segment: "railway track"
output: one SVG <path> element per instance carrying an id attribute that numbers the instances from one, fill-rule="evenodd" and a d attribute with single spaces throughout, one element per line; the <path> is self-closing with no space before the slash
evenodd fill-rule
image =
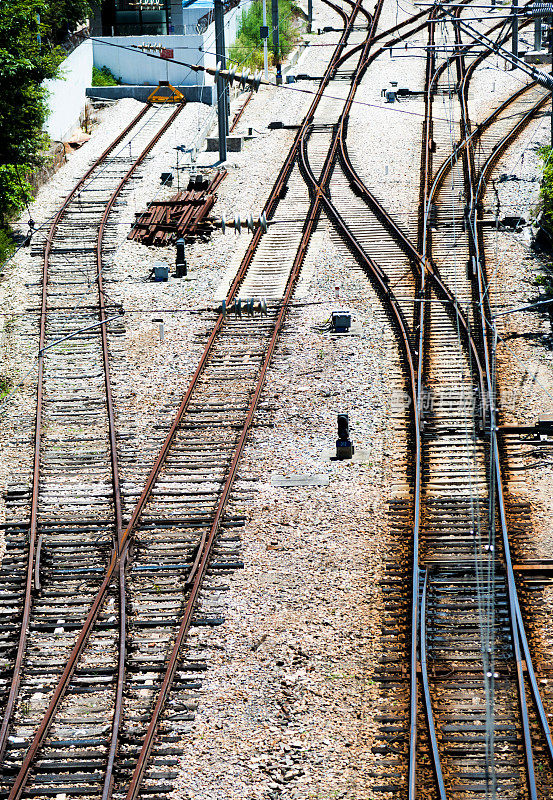
<path id="1" fill-rule="evenodd" d="M 0 743 L 3 759 L 2 781 L 5 787 L 16 769 L 34 723 L 43 713 L 51 687 L 55 686 L 105 569 L 122 527 L 121 495 L 106 326 L 114 337 L 123 333 L 120 308 L 113 308 L 105 294 L 103 276 L 116 242 L 106 228 L 108 217 L 129 191 L 130 179 L 183 108 L 157 108 L 146 105 L 88 170 L 59 208 L 43 243 L 42 295 L 39 322 L 39 362 L 33 479 L 28 498 L 18 494 L 14 516 L 28 509 L 30 525 L 6 525 L 8 552 L 16 554 L 19 570 L 10 569 L 7 579 L 12 587 L 8 623 L 5 627 L 4 704 Z M 119 633 L 108 614 L 95 657 L 75 679 L 74 695 L 94 696 L 95 714 L 84 710 L 80 736 L 91 738 L 93 730 L 105 727 L 109 712 L 113 667 L 107 660 Z M 53 741 L 64 757 L 79 743 L 71 738 L 74 725 L 68 718 L 61 720 Z M 46 767 L 46 783 L 55 788 L 60 776 L 51 775 L 52 765 Z"/>
<path id="2" fill-rule="evenodd" d="M 484 435 L 483 403 L 473 402 L 482 392 L 488 368 L 475 371 L 475 361 L 483 360 L 484 336 L 477 342 L 471 331 L 481 327 L 466 264 L 471 254 L 466 230 L 464 197 L 468 190 L 460 154 L 445 161 L 436 181 L 443 193 L 433 185 L 432 157 L 441 143 L 431 116 L 432 76 L 446 73 L 431 63 L 427 70 L 427 111 L 422 163 L 421 193 L 427 207 L 419 240 L 424 259 L 433 258 L 426 284 L 440 291 L 420 314 L 417 330 L 423 359 L 418 361 L 419 385 L 411 395 L 419 405 L 414 420 L 421 433 L 422 453 L 414 444 L 415 478 L 423 489 L 412 505 L 402 500 L 392 510 L 394 528 L 404 539 L 413 522 L 419 529 L 411 553 L 414 567 L 410 630 L 398 636 L 397 615 L 408 614 L 409 602 L 400 588 L 408 573 L 392 565 L 387 590 L 390 614 L 385 623 L 384 638 L 399 640 L 397 652 L 384 659 L 381 678 L 393 689 L 402 684 L 396 660 L 411 653 L 411 723 L 409 795 L 414 796 L 425 787 L 439 796 L 472 797 L 501 789 L 511 796 L 535 796 L 534 755 L 543 770 L 549 748 L 532 742 L 520 653 L 524 638 L 522 621 L 516 610 L 516 590 L 509 574 L 508 536 L 502 518 L 503 554 L 490 536 L 490 492 L 494 506 L 494 486 L 490 489 L 493 456 Z M 547 102 L 541 89 L 530 86 L 513 94 L 482 126 L 479 167 L 490 170 L 502 149 Z M 382 791 L 401 792 L 404 775 L 399 767 L 407 708 L 404 716 L 391 715 L 382 719 L 384 746 L 379 752 L 392 753 Z M 430 736 L 423 749 L 422 759 L 415 754 L 419 724 L 418 685 L 422 678 L 421 694 Z M 548 731 L 534 684 L 532 691 L 545 736 Z M 441 125 L 449 140 L 442 144 L 444 152 L 451 152 L 450 126 Z M 528 682 L 532 683 L 533 667 L 526 647 Z M 449 308 L 435 301 L 443 298 L 449 294 Z M 437 88 L 451 93 L 449 73 L 446 85 Z M 387 228 L 399 237 L 390 218 Z M 472 135 L 461 127 L 462 138 Z M 452 108 L 451 121 L 459 120 Z M 417 526 L 417 504 L 421 510 Z"/>
<path id="3" fill-rule="evenodd" d="M 451 84 L 451 62 L 437 69 L 433 57 L 428 60 L 421 185 L 421 197 L 428 210 L 420 216 L 420 252 L 357 176 L 344 146 L 341 159 L 351 187 L 343 179 L 327 193 L 326 208 L 349 247 L 377 285 L 400 333 L 407 385 L 413 402 L 415 431 L 411 436 L 415 485 L 414 503 L 399 501 L 393 509 L 394 527 L 403 536 L 416 525 L 412 546 L 413 588 L 410 604 L 401 591 L 408 573 L 392 564 L 388 587 L 390 615 L 382 635 L 392 651 L 384 660 L 381 677 L 389 686 L 401 685 L 402 660 L 411 657 L 411 689 L 409 773 L 406 777 L 400 766 L 403 736 L 409 715 L 382 717 L 384 746 L 376 752 L 392 753 L 380 791 L 416 796 L 419 791 L 435 791 L 437 796 L 476 797 L 501 790 L 512 796 L 536 796 L 535 761 L 542 768 L 551 757 L 549 731 L 537 687 L 510 566 L 509 540 L 500 483 L 494 486 L 500 467 L 485 435 L 491 370 L 485 356 L 486 328 L 479 319 L 485 284 L 481 284 L 479 297 L 471 283 L 471 244 L 465 202 L 480 207 L 482 189 L 502 150 L 548 102 L 543 90 L 533 84 L 516 91 L 479 125 L 475 136 L 467 125 L 466 96 L 470 76 L 482 59 L 477 57 L 466 72 L 463 57 L 456 57 L 462 112 L 452 107 L 449 124 L 441 120 L 443 153 L 450 153 L 434 179 L 432 160 L 440 150 L 440 128 L 431 117 L 433 93 L 454 96 L 458 87 Z M 433 303 L 421 303 L 411 330 L 406 313 L 390 288 L 391 278 L 401 278 L 414 297 L 425 297 L 428 290 L 420 280 L 428 268 L 427 286 L 437 290 Z M 375 215 L 355 236 L 351 219 L 355 206 L 348 191 L 352 186 Z M 417 755 L 419 721 L 418 684 L 422 677 L 421 692 L 429 736 L 420 759 Z M 520 649 L 524 650 L 529 692 L 537 711 L 531 732 Z M 451 159 L 451 123 L 461 124 L 461 145 Z M 411 632 L 398 636 L 397 618 L 411 609 Z M 473 197 L 467 177 L 469 159 L 460 153 L 472 153 L 474 178 L 479 187 Z M 495 544 L 495 505 L 497 498 L 503 550 Z M 398 250 L 409 256 L 415 267 L 411 281 L 407 275 Z M 540 773 L 541 791 L 548 791 L 550 777 Z M 387 240 L 378 223 L 390 233 L 399 249 Z M 385 265 L 385 271 L 369 256 L 370 252 Z M 311 171 L 312 186 L 321 187 Z M 432 26 L 429 43 L 434 43 Z"/>
<path id="4" fill-rule="evenodd" d="M 240 565 L 235 530 L 244 520 L 232 512 L 229 502 L 239 459 L 258 404 L 265 376 L 320 208 L 306 194 L 308 223 L 285 235 L 285 249 L 276 225 L 259 245 L 260 233 L 256 233 L 227 298 L 229 303 L 245 287 L 264 256 L 263 246 L 281 247 L 280 269 L 288 271 L 283 295 L 263 321 L 214 316 L 212 331 L 200 362 L 130 519 L 123 521 L 122 512 L 105 522 L 113 540 L 104 543 L 103 559 L 91 556 L 97 581 L 87 583 L 88 594 L 79 597 L 77 585 L 68 587 L 78 596 L 77 614 L 56 616 L 54 632 L 69 633 L 56 662 L 59 672 L 31 695 L 32 705 L 26 705 L 33 673 L 28 657 L 25 662 L 17 712 L 11 724 L 10 746 L 4 760 L 4 793 L 10 797 L 76 794 L 83 796 L 137 796 L 171 791 L 177 761 L 175 743 L 192 718 L 201 671 L 206 668 L 195 636 L 190 642 L 189 629 L 220 624 L 219 598 L 225 587 L 220 578 Z M 351 35 L 370 42 L 375 21 L 359 3 L 350 3 L 350 13 L 335 8 L 343 21 L 344 30 L 323 82 L 265 207 L 268 217 L 287 208 L 284 187 L 294 182 L 294 170 L 302 135 L 311 123 L 344 55 Z M 117 472 L 117 433 L 114 427 L 112 478 Z M 105 229 L 113 199 L 102 208 L 101 232 Z M 39 592 L 49 592 L 46 572 Z M 360 33 L 353 28 L 357 18 L 364 18 Z"/>
<path id="5" fill-rule="evenodd" d="M 396 795 L 469 798 L 495 795 L 529 797 L 550 793 L 551 775 L 544 771 L 536 784 L 535 765 L 553 754 L 525 632 L 533 605 L 526 601 L 521 612 L 511 564 L 500 450 L 494 437 L 493 378 L 487 321 L 483 196 L 499 155 L 548 101 L 541 88 L 530 84 L 514 91 L 474 128 L 469 115 L 470 79 L 482 62 L 456 35 L 459 52 L 446 62 L 427 56 L 419 203 L 399 223 L 360 175 L 357 154 L 348 150 L 348 124 L 355 95 L 387 48 L 427 29 L 431 46 L 441 34 L 423 11 L 378 34 L 383 0 L 369 13 L 359 0 L 347 0 L 348 12 L 326 0 L 342 20 L 342 33 L 324 77 L 266 203 L 269 231 L 256 231 L 225 300 L 262 294 L 270 301 L 266 318 L 242 318 L 213 311 L 211 332 L 197 368 L 139 496 L 121 489 L 116 418 L 110 384 L 109 337 L 124 332 L 118 311 L 107 302 L 102 277 L 110 244 L 109 217 L 133 174 L 180 110 L 156 112 L 145 108 L 73 190 L 57 216 L 45 244 L 33 488 L 28 496 L 14 496 L 13 521 L 7 526 L 8 556 L 4 563 L 6 619 L 17 613 L 21 626 L 5 625 L 5 708 L 0 747 L 5 748 L 0 789 L 8 799 L 69 795 L 128 799 L 171 792 L 178 772 L 178 742 L 193 720 L 203 673 L 207 669 L 205 629 L 224 623 L 225 578 L 241 565 L 238 529 L 245 523 L 232 493 L 242 452 L 259 406 L 265 379 L 314 230 L 323 211 L 371 282 L 399 339 L 408 406 L 397 418 L 405 453 L 398 460 L 406 492 L 391 504 L 389 519 L 401 545 L 389 558 L 382 640 L 389 648 L 377 676 L 392 710 L 382 718 L 382 769 L 372 789 Z M 448 97 L 449 121 L 433 117 L 433 100 Z M 66 350 L 46 349 L 75 330 L 82 329 Z M 67 322 L 68 301 L 84 310 Z M 530 720 L 527 697 L 532 697 L 537 713 Z M 514 502 L 508 512 L 528 516 Z M 86 221 L 77 244 L 71 236 Z"/>

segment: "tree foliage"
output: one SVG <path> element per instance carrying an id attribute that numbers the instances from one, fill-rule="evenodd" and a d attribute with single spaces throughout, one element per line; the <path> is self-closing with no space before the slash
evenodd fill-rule
<path id="1" fill-rule="evenodd" d="M 0 0 L 0 220 L 5 221 L 11 214 L 20 209 L 29 190 L 23 180 L 24 174 L 38 164 L 48 141 L 42 130 L 48 111 L 46 102 L 47 93 L 42 84 L 45 79 L 56 77 L 65 52 L 57 45 L 88 14 L 88 0 Z"/>
<path id="2" fill-rule="evenodd" d="M 256 0 L 247 10 L 243 10 L 235 42 L 230 49 L 229 54 L 230 60 L 242 66 L 246 66 L 252 69 L 263 67 L 264 56 L 263 51 L 263 41 L 260 35 L 260 28 L 263 23 L 263 8 L 261 0 Z M 281 61 L 290 53 L 294 45 L 294 37 L 296 33 L 295 24 L 297 16 L 297 12 L 291 0 L 279 0 L 279 54 Z M 269 64 L 273 61 L 272 46 L 271 5 L 268 1 L 267 6 L 267 24 L 269 28 L 268 48 L 269 52 Z"/>

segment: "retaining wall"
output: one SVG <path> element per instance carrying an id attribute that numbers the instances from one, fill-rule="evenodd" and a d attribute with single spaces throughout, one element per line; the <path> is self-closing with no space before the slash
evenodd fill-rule
<path id="1" fill-rule="evenodd" d="M 50 94 L 48 100 L 50 114 L 45 124 L 45 130 L 54 141 L 63 141 L 72 129 L 78 122 L 80 114 L 83 112 L 86 100 L 86 88 L 90 85 L 92 78 L 93 48 L 91 40 L 86 40 L 75 49 L 65 60 L 61 66 L 62 79 L 54 79 L 43 81 Z"/>
<path id="2" fill-rule="evenodd" d="M 126 97 L 130 97 L 145 103 L 150 94 L 156 89 L 158 84 L 146 86 L 144 85 L 124 85 L 104 87 L 88 87 L 86 90 L 86 96 L 90 98 L 95 98 L 116 100 Z M 210 105 L 215 104 L 215 87 L 211 86 L 184 86 L 180 85 L 179 90 L 184 96 L 186 101 L 191 102 L 201 102 Z"/>

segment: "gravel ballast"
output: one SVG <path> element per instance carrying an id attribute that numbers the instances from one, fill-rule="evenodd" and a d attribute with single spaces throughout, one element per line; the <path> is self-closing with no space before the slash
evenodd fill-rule
<path id="1" fill-rule="evenodd" d="M 394 546 L 386 519 L 387 505 L 399 476 L 393 454 L 401 445 L 391 422 L 391 396 L 402 387 L 397 371 L 398 351 L 377 297 L 323 217 L 308 252 L 298 290 L 267 377 L 262 412 L 250 435 L 230 505 L 248 518 L 241 534 L 244 569 L 231 575 L 225 595 L 225 625 L 212 630 L 192 628 L 188 647 L 207 649 L 208 665 L 196 718 L 182 742 L 181 772 L 174 794 L 175 800 L 310 800 L 337 797 L 359 800 L 371 799 L 379 757 L 375 752 L 376 716 L 384 703 L 371 676 L 381 652 L 379 615 L 384 603 L 380 585 L 384 553 Z M 176 169 L 175 146 L 190 147 L 210 112 L 207 107 L 192 103 L 146 161 L 111 221 L 117 224 L 117 249 L 105 272 L 110 300 L 125 307 L 125 336 L 111 342 L 115 401 L 123 451 L 137 460 L 122 471 L 123 488 L 132 499 L 140 490 L 151 463 L 138 457 L 144 448 L 156 449 L 196 367 L 218 303 L 251 238 L 215 231 L 209 240 L 187 246 L 189 280 L 155 284 L 145 279 L 156 261 L 174 262 L 174 249 L 149 248 L 126 239 L 130 222 L 153 198 L 166 199 L 177 189 L 160 187 L 160 173 Z M 352 110 L 348 140 L 351 158 L 363 179 L 412 234 L 416 215 L 423 101 L 418 96 L 388 108 L 379 95 L 392 79 L 413 89 L 422 87 L 424 61 L 384 55 L 370 68 Z M 1 417 L 0 487 L 29 482 L 36 379 L 32 366 L 37 347 L 36 310 L 42 259 L 25 248 L 5 267 L 0 282 L 3 369 L 15 383 L 32 370 Z M 258 214 L 293 140 L 295 129 L 268 130 L 271 121 L 297 126 L 313 96 L 286 87 L 261 89 L 245 110 L 237 131 L 253 130 L 240 153 L 229 153 L 228 175 L 219 187 L 215 215 Z M 521 314 L 503 319 L 500 334 L 524 332 L 530 336 L 512 339 L 500 354 L 499 373 L 504 383 L 521 389 L 514 408 L 504 411 L 504 422 L 533 421 L 538 413 L 550 413 L 553 388 L 550 351 L 530 335 L 548 333 L 548 318 Z M 46 224 L 81 173 L 142 107 L 135 100 L 123 100 L 98 112 L 98 123 L 91 138 L 40 191 L 29 211 L 40 226 Z M 496 172 L 518 176 L 498 184 L 501 214 L 528 218 L 538 199 L 537 148 L 548 137 L 549 116 L 532 124 L 499 164 Z M 487 266 L 501 290 L 492 299 L 501 306 L 524 304 L 533 294 L 539 258 L 530 252 L 527 229 L 517 233 L 497 232 Z M 551 558 L 552 468 L 545 463 L 512 489 L 530 499 L 536 523 L 536 547 L 540 556 Z M 349 411 L 353 443 L 364 455 L 353 464 L 329 461 L 336 437 L 336 413 Z M 308 47 L 293 70 L 319 76 L 340 34 L 330 32 L 310 39 L 327 47 Z M 353 309 L 356 333 L 338 338 L 322 330 L 335 303 Z M 505 91 L 514 81 L 498 66 L 478 76 L 476 112 L 484 108 L 484 89 L 492 79 L 495 91 Z M 285 488 L 275 485 L 274 478 L 322 474 L 329 484 Z M 340 24 L 337 14 L 315 0 L 316 27 Z M 212 175 L 218 154 L 200 152 L 195 168 Z M 395 9 L 384 8 L 380 30 L 396 23 Z M 314 90 L 315 82 L 301 82 L 295 88 Z M 183 169 L 178 180 L 185 186 L 189 172 Z M 159 333 L 159 318 L 164 324 L 163 342 Z M 26 231 L 26 213 L 18 228 Z M 0 503 L 0 522 L 6 508 Z"/>

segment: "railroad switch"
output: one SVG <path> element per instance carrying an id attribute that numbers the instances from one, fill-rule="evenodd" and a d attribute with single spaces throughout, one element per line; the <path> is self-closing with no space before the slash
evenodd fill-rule
<path id="1" fill-rule="evenodd" d="M 331 329 L 333 333 L 347 333 L 350 331 L 352 320 L 352 315 L 350 310 L 346 309 L 336 309 L 331 312 Z"/>
<path id="2" fill-rule="evenodd" d="M 338 438 L 336 441 L 336 456 L 337 460 L 346 460 L 351 459 L 355 451 L 355 449 L 350 439 L 349 426 L 349 415 L 344 413 L 339 413 L 337 416 L 338 432 Z"/>

